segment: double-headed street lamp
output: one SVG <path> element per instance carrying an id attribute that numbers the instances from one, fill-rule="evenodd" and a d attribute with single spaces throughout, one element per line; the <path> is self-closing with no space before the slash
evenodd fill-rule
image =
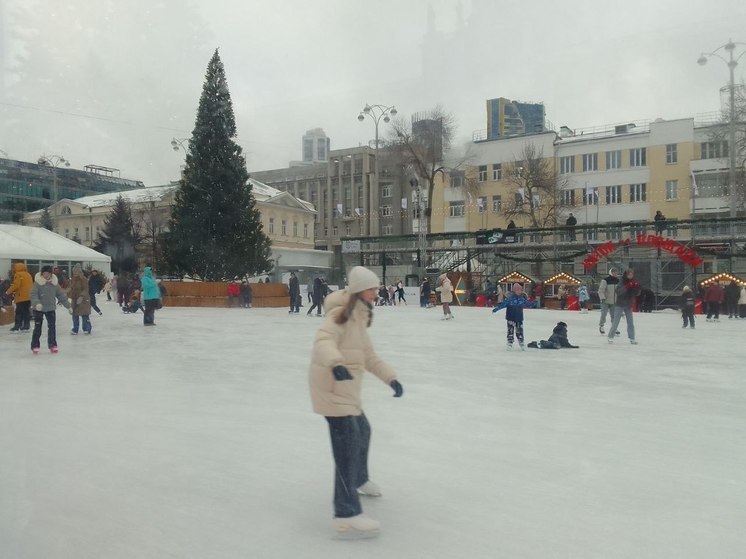
<path id="1" fill-rule="evenodd" d="M 57 167 L 63 165 L 66 167 L 70 167 L 70 162 L 60 155 L 48 155 L 42 154 L 36 162 L 40 165 L 52 167 L 53 183 L 53 202 L 57 202 L 59 198 L 58 194 L 57 175 Z"/>
<path id="2" fill-rule="evenodd" d="M 394 105 L 388 106 L 377 104 L 370 105 L 366 103 L 365 107 L 361 111 L 357 117 L 360 122 L 364 121 L 366 116 L 372 119 L 375 125 L 375 155 L 374 168 L 375 184 L 369 191 L 376 193 L 376 197 L 370 196 L 367 209 L 369 215 L 368 220 L 369 234 L 371 233 L 372 225 L 370 217 L 373 208 L 377 203 L 377 197 L 379 185 L 379 126 L 380 122 L 389 123 L 392 116 L 396 116 L 397 111 Z"/>
<path id="3" fill-rule="evenodd" d="M 713 51 L 708 53 L 702 53 L 700 57 L 697 61 L 699 65 L 705 65 L 710 57 L 715 57 L 721 59 L 728 66 L 730 74 L 729 87 L 729 161 L 730 165 L 729 174 L 730 216 L 732 218 L 736 217 L 736 205 L 737 201 L 736 190 L 736 158 L 735 123 L 736 119 L 735 108 L 735 89 L 734 70 L 738 64 L 738 60 L 746 53 L 746 50 L 742 50 L 738 56 L 733 55 L 737 45 L 746 45 L 746 43 L 736 43 L 730 40 L 724 45 L 722 45 Z M 723 48 L 728 54 L 728 59 L 717 53 Z"/>
<path id="4" fill-rule="evenodd" d="M 190 138 L 174 138 L 170 142 L 173 150 L 178 152 L 180 148 L 184 150 L 185 154 L 189 152 L 185 146 L 188 142 Z"/>

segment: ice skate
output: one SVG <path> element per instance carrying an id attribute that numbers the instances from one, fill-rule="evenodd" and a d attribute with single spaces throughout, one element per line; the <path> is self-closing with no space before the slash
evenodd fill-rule
<path id="1" fill-rule="evenodd" d="M 381 497 L 382 495 L 381 491 L 379 486 L 369 480 L 361 486 L 357 488 L 357 494 L 370 497 Z"/>
<path id="2" fill-rule="evenodd" d="M 637 345 L 639 343 L 636 340 L 632 339 L 630 339 L 630 343 L 633 345 Z"/>
<path id="3" fill-rule="evenodd" d="M 525 351 L 525 345 L 523 343 L 519 343 L 519 346 L 521 351 Z"/>
<path id="4" fill-rule="evenodd" d="M 613 344 L 614 342 L 615 341 L 611 338 L 609 338 L 608 341 L 609 344 Z"/>
<path id="5" fill-rule="evenodd" d="M 79 332 L 75 330 L 71 330 L 71 335 L 77 335 L 78 333 Z"/>
<path id="6" fill-rule="evenodd" d="M 506 345 L 506 349 L 509 351 L 511 351 L 513 346 L 512 347 L 512 343 L 508 342 Z"/>
<path id="7" fill-rule="evenodd" d="M 356 516 L 347 518 L 334 518 L 334 526 L 337 537 L 345 539 L 350 539 L 369 538 L 378 536 L 380 532 L 380 523 L 377 521 L 362 514 Z"/>
<path id="8" fill-rule="evenodd" d="M 50 352 L 54 354 L 58 353 L 58 348 L 57 346 L 53 346 L 51 347 L 50 348 Z"/>
<path id="9" fill-rule="evenodd" d="M 605 330 L 603 326 L 600 326 L 599 329 L 599 331 L 601 335 L 605 334 Z"/>
<path id="10" fill-rule="evenodd" d="M 32 348 L 32 351 L 34 355 L 39 354 L 40 350 L 39 348 Z"/>

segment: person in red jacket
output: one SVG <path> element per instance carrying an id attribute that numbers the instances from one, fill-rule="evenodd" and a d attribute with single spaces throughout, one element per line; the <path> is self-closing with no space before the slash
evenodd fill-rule
<path id="1" fill-rule="evenodd" d="M 724 291 L 721 285 L 717 282 L 713 282 L 707 289 L 705 293 L 704 300 L 706 306 L 707 314 L 706 321 L 708 322 L 719 321 L 719 314 L 720 306 L 723 302 L 724 298 Z"/>
<path id="2" fill-rule="evenodd" d="M 230 307 L 239 306 L 240 286 L 236 281 L 232 281 L 227 285 L 228 305 Z"/>

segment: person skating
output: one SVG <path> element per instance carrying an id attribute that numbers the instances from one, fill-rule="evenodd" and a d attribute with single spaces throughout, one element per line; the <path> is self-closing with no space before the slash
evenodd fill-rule
<path id="1" fill-rule="evenodd" d="M 99 274 L 97 270 L 93 269 L 90 274 L 88 281 L 91 308 L 99 315 L 103 315 L 96 303 L 96 294 L 100 293 L 104 288 L 103 278 Z"/>
<path id="2" fill-rule="evenodd" d="M 521 350 L 525 350 L 523 326 L 524 318 L 523 308 L 536 308 L 536 303 L 529 301 L 526 295 L 523 291 L 522 285 L 518 283 L 514 283 L 511 291 L 502 302 L 494 307 L 492 312 L 495 313 L 504 308 L 506 309 L 507 333 L 507 349 L 511 351 L 515 339 L 517 339 Z"/>
<path id="3" fill-rule="evenodd" d="M 738 318 L 738 301 L 740 294 L 740 288 L 738 283 L 736 280 L 732 280 L 724 289 L 724 300 L 728 313 L 728 319 Z"/>
<path id="4" fill-rule="evenodd" d="M 567 301 L 567 287 L 563 284 L 559 286 L 557 294 L 559 300 L 560 306 L 560 310 L 565 310 Z"/>
<path id="5" fill-rule="evenodd" d="M 251 308 L 252 304 L 252 300 L 253 290 L 251 286 L 245 278 L 240 285 L 240 290 L 242 301 L 242 306 L 245 308 Z"/>
<path id="6" fill-rule="evenodd" d="M 312 305 L 307 312 L 307 316 L 311 316 L 313 310 L 316 309 L 316 313 L 317 317 L 321 317 L 323 303 L 325 295 L 326 295 L 325 286 L 320 277 L 314 278 L 313 284 Z"/>
<path id="7" fill-rule="evenodd" d="M 71 334 L 76 335 L 79 333 L 81 319 L 84 334 L 91 334 L 92 330 L 90 319 L 91 308 L 92 308 L 89 282 L 85 277 L 80 265 L 76 264 L 72 270 L 72 277 L 69 284 L 68 293 L 71 304 L 72 312 L 72 327 Z"/>
<path id="8" fill-rule="evenodd" d="M 299 313 L 300 301 L 301 303 L 300 287 L 298 279 L 295 272 L 291 272 L 290 275 L 288 286 L 289 291 L 290 307 L 289 313 Z"/>
<path id="9" fill-rule="evenodd" d="M 405 297 L 405 295 L 403 283 L 401 280 L 398 280 L 396 286 L 396 291 L 398 298 L 398 302 L 401 303 L 407 304 Z"/>
<path id="10" fill-rule="evenodd" d="M 373 272 L 359 265 L 348 273 L 349 286 L 332 294 L 326 300 L 326 317 L 315 337 L 309 374 L 310 391 L 313 411 L 325 417 L 328 423 L 335 466 L 334 509 L 334 528 L 340 537 L 371 537 L 379 533 L 381 523 L 363 514 L 359 495 L 376 497 L 381 495 L 381 489 L 368 478 L 368 458 L 371 430 L 362 408 L 361 394 L 364 374 L 368 370 L 393 389 L 395 398 L 403 395 L 403 389 L 394 371 L 376 355 L 367 332 L 372 320 L 373 303 L 378 294 L 379 280 Z"/>
<path id="11" fill-rule="evenodd" d="M 605 334 L 605 325 L 607 314 L 608 313 L 610 321 L 613 323 L 614 317 L 614 311 L 616 300 L 616 287 L 619 282 L 618 273 L 615 268 L 609 268 L 609 275 L 600 282 L 599 289 L 599 295 L 601 311 L 601 315 L 599 323 L 599 331 L 602 335 Z M 619 331 L 615 331 L 615 335 L 619 335 Z"/>
<path id="12" fill-rule="evenodd" d="M 143 322 L 144 326 L 155 326 L 154 314 L 160 299 L 161 293 L 157 283 L 154 277 L 150 266 L 145 266 L 141 279 L 142 295 L 144 306 L 143 310 L 144 314 Z"/>
<path id="13" fill-rule="evenodd" d="M 13 280 L 10 286 L 6 291 L 6 295 L 14 295 L 15 309 L 15 317 L 14 326 L 9 330 L 12 332 L 28 332 L 30 328 L 31 310 L 31 293 L 33 285 L 33 280 L 27 269 L 26 265 L 22 263 L 16 263 L 13 267 Z"/>
<path id="14" fill-rule="evenodd" d="M 564 322 L 558 322 L 548 340 L 533 341 L 528 344 L 528 348 L 548 349 L 579 348 L 579 346 L 573 345 L 569 342 L 567 324 Z"/>
<path id="15" fill-rule="evenodd" d="M 682 291 L 680 305 L 680 309 L 682 314 L 683 324 L 682 328 L 686 328 L 688 326 L 693 329 L 695 328 L 695 320 L 694 316 L 695 304 L 695 298 L 690 287 L 685 286 Z"/>
<path id="16" fill-rule="evenodd" d="M 621 320 L 622 314 L 624 314 L 627 324 L 627 332 L 631 344 L 637 344 L 634 325 L 632 308 L 633 300 L 641 293 L 641 287 L 639 283 L 634 280 L 634 270 L 628 268 L 624 273 L 620 282 L 616 287 L 616 300 L 614 312 L 614 317 L 608 337 L 608 343 L 613 343 L 615 333 Z"/>
<path id="17" fill-rule="evenodd" d="M 67 308 L 72 315 L 72 309 L 65 292 L 59 284 L 57 277 L 53 272 L 52 266 L 47 265 L 42 267 L 40 272 L 35 275 L 31 295 L 31 304 L 33 309 L 34 327 L 31 343 L 31 349 L 34 354 L 39 353 L 41 332 L 44 319 L 46 318 L 48 327 L 47 340 L 48 347 L 52 353 L 57 353 L 58 349 L 56 337 L 56 306 L 58 302 Z"/>
<path id="18" fill-rule="evenodd" d="M 585 284 L 582 284 L 578 290 L 578 297 L 580 312 L 584 314 L 588 312 L 588 301 L 590 300 L 590 296 L 587 288 Z"/>
<path id="19" fill-rule="evenodd" d="M 440 298 L 443 310 L 443 316 L 442 320 L 449 320 L 454 318 L 450 310 L 450 304 L 453 299 L 453 287 L 447 273 L 443 273 L 438 278 L 438 285 L 435 290 L 440 293 Z"/>
<path id="20" fill-rule="evenodd" d="M 420 289 L 421 307 L 426 308 L 430 308 L 431 285 L 428 277 L 425 277 L 422 282 Z"/>
<path id="21" fill-rule="evenodd" d="M 741 287 L 738 303 L 739 313 L 739 318 L 746 319 L 746 285 Z"/>
<path id="22" fill-rule="evenodd" d="M 719 317 L 720 307 L 724 299 L 724 291 L 721 285 L 717 282 L 713 282 L 706 290 L 704 298 L 707 313 L 706 320 L 708 322 L 719 322 Z"/>

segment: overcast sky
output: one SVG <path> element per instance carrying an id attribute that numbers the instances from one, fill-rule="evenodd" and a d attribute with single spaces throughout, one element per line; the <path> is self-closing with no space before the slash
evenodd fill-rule
<path id="1" fill-rule="evenodd" d="M 696 63 L 701 51 L 712 51 L 731 39 L 746 42 L 746 1 L 628 0 L 624 3 L 591 1 L 409 0 L 85 0 L 1 0 L 0 149 L 15 159 L 34 161 L 42 154 L 64 155 L 77 169 L 91 163 L 121 169 L 122 176 L 157 186 L 177 178 L 184 154 L 171 151 L 170 140 L 190 136 L 207 63 L 214 49 L 219 47 L 234 103 L 240 144 L 245 149 L 249 171 L 282 167 L 300 156 L 301 138 L 306 129 L 323 127 L 335 149 L 366 144 L 375 134 L 371 120 L 359 123 L 355 117 L 365 103 L 394 104 L 403 116 L 441 104 L 457 116 L 459 139 L 468 140 L 474 130 L 486 128 L 485 99 L 498 97 L 545 103 L 547 118 L 558 127 L 583 128 L 636 120 L 685 118 L 720 110 L 719 88 L 728 83 L 728 66 L 716 59 L 703 68 Z M 736 70 L 736 81 L 743 82 L 746 55 Z"/>

